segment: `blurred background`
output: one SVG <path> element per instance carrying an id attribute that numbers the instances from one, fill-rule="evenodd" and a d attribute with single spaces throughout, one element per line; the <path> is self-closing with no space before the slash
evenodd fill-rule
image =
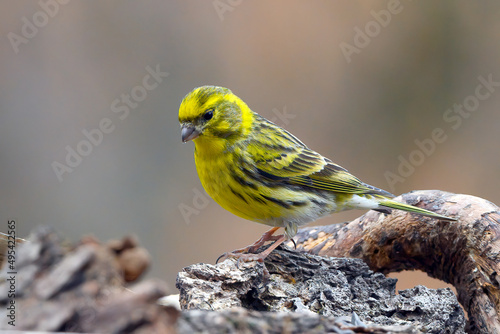
<path id="1" fill-rule="evenodd" d="M 194 143 L 182 144 L 177 117 L 180 100 L 194 87 L 209 84 L 227 86 L 255 111 L 291 131 L 313 149 L 334 160 L 368 183 L 398 194 L 417 189 L 437 189 L 479 196 L 499 204 L 500 77 L 500 3 L 494 0 L 481 2 L 455 1 L 426 2 L 412 1 L 250 1 L 228 0 L 200 1 L 108 1 L 104 2 L 43 0 L 4 2 L 0 14 L 0 190 L 0 231 L 6 232 L 8 219 L 17 219 L 17 236 L 27 236 L 36 225 L 51 225 L 64 237 L 74 242 L 88 233 L 103 241 L 133 233 L 152 255 L 153 265 L 148 275 L 165 279 L 174 291 L 175 276 L 184 266 L 200 262 L 213 263 L 220 253 L 249 245 L 267 230 L 267 226 L 245 221 L 222 209 L 204 193 L 196 172 L 193 156 Z M 425 274 L 398 274 L 401 289 L 420 284 L 435 287 L 445 283 L 428 281 Z M 314 224 L 331 224 L 357 218 L 364 211 L 352 211 L 328 217 Z M 433 140 L 433 130 L 442 134 Z"/>

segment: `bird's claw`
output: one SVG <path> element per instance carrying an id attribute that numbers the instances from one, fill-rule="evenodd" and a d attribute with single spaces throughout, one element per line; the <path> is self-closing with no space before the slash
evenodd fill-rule
<path id="1" fill-rule="evenodd" d="M 238 250 L 236 251 L 223 253 L 222 255 L 217 258 L 216 263 L 216 265 L 219 261 L 223 261 L 229 258 L 232 258 L 237 260 L 236 264 L 239 270 L 239 265 L 243 262 L 251 262 L 255 261 L 259 262 L 263 262 L 266 256 L 259 254 L 248 253 Z"/>

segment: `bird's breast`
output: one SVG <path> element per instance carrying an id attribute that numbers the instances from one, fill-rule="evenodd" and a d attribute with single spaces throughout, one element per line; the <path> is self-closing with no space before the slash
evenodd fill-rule
<path id="1" fill-rule="evenodd" d="M 331 193 L 309 191 L 299 186 L 293 186 L 277 183 L 270 183 L 256 175 L 249 175 L 249 171 L 241 166 L 241 162 L 234 156 L 228 153 L 211 156 L 208 160 L 206 156 L 199 155 L 197 150 L 195 157 L 198 174 L 201 182 L 207 193 L 220 205 L 225 209 L 242 218 L 273 226 L 286 226 L 290 221 L 299 226 L 327 215 L 337 210 L 335 202 L 335 195 Z"/>
<path id="2" fill-rule="evenodd" d="M 255 220 L 257 215 L 258 206 L 255 205 L 253 198 L 257 198 L 257 186 L 247 180 L 245 175 L 239 171 L 232 156 L 227 154 L 220 154 L 208 157 L 201 155 L 196 152 L 195 157 L 197 171 L 201 182 L 205 190 L 209 195 L 214 200 L 225 209 L 242 218 L 250 220 Z"/>

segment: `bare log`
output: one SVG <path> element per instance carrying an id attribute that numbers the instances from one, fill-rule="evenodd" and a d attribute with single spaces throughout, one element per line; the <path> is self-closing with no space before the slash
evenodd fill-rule
<path id="1" fill-rule="evenodd" d="M 417 191 L 401 195 L 397 200 L 456 218 L 457 222 L 441 221 L 395 210 L 389 215 L 372 211 L 349 223 L 326 226 L 307 227 L 300 230 L 296 238 L 298 249 L 323 256 L 361 258 L 371 269 L 385 274 L 405 270 L 422 270 L 431 276 L 449 283 L 457 289 L 458 299 L 469 315 L 468 331 L 475 333 L 500 333 L 500 280 L 498 276 L 500 272 L 500 211 L 498 206 L 486 200 L 474 196 L 434 191 Z"/>

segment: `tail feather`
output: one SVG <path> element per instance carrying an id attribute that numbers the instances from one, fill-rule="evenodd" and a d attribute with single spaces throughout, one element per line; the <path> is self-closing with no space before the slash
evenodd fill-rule
<path id="1" fill-rule="evenodd" d="M 451 221 L 456 221 L 457 219 L 444 216 L 425 209 L 420 208 L 399 202 L 389 199 L 381 199 L 378 204 L 383 208 L 388 208 L 401 210 L 412 213 L 420 214 L 420 215 L 439 219 Z"/>

